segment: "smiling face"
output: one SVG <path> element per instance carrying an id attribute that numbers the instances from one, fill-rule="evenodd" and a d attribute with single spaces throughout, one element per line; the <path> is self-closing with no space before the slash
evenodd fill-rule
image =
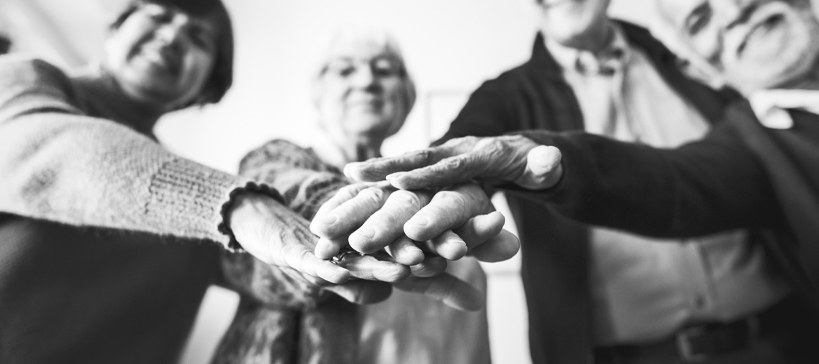
<path id="1" fill-rule="evenodd" d="M 362 39 L 357 37 L 343 37 L 334 43 L 327 61 L 318 81 L 317 105 L 320 112 L 323 126 L 336 137 L 344 140 L 366 138 L 382 141 L 387 137 L 393 134 L 402 126 L 411 106 L 407 93 L 407 76 L 399 56 L 385 45 L 373 40 Z"/>
<path id="2" fill-rule="evenodd" d="M 577 48 L 588 42 L 588 37 L 604 32 L 604 28 L 608 26 L 606 13 L 610 0 L 538 0 L 537 2 L 542 12 L 541 31 L 548 37 L 565 46 Z"/>
<path id="3" fill-rule="evenodd" d="M 217 30 L 213 23 L 205 19 L 193 17 L 178 9 L 169 6 L 147 3 L 140 7 L 112 32 L 106 41 L 103 65 L 107 72 L 112 75 L 124 92 L 137 100 L 162 105 L 170 110 L 188 104 L 200 95 L 212 72 L 216 57 L 216 38 Z"/>
<path id="4" fill-rule="evenodd" d="M 661 8 L 675 28 L 699 55 L 703 57 L 723 75 L 727 83 L 747 95 L 757 90 L 788 86 L 802 80 L 812 72 L 819 55 L 819 25 L 807 0 L 663 0 Z"/>

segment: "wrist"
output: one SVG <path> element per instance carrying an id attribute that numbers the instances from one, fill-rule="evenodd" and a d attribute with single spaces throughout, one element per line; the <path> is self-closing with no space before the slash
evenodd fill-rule
<path id="1" fill-rule="evenodd" d="M 227 249 L 232 252 L 244 250 L 237 240 L 234 233 L 234 229 L 249 218 L 257 216 L 260 209 L 259 204 L 273 205 L 285 210 L 284 200 L 277 190 L 264 184 L 257 184 L 253 182 L 249 182 L 243 187 L 234 189 L 230 194 L 229 201 L 224 204 L 221 212 L 222 218 L 222 222 L 219 226 L 219 231 L 228 236 L 230 239 Z"/>

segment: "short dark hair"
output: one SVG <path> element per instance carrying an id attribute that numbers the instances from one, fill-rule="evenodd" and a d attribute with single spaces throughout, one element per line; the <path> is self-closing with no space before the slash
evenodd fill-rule
<path id="1" fill-rule="evenodd" d="M 234 44 L 232 26 L 227 10 L 221 0 L 132 0 L 109 27 L 113 30 L 118 29 L 125 21 L 129 17 L 141 7 L 146 4 L 155 4 L 175 7 L 193 16 L 206 18 L 212 20 L 218 27 L 216 43 L 216 58 L 212 72 L 202 91 L 192 103 L 201 105 L 218 102 L 231 87 L 233 79 L 233 64 Z"/>

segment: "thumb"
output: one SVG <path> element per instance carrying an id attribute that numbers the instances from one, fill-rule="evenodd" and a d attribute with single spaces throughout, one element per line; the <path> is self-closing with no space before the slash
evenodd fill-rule
<path id="1" fill-rule="evenodd" d="M 560 180 L 563 171 L 561 163 L 562 157 L 560 150 L 555 147 L 551 146 L 540 145 L 530 150 L 527 155 L 526 167 L 524 173 L 516 183 L 520 186 L 529 189 L 536 190 L 549 188 L 553 186 Z"/>

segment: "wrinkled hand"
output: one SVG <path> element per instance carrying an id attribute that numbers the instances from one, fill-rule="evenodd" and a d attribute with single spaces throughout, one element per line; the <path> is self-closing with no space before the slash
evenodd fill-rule
<path id="1" fill-rule="evenodd" d="M 230 226 L 237 240 L 246 251 L 262 263 L 282 268 L 277 273 L 274 267 L 262 274 L 283 273 L 291 281 L 303 287 L 303 291 L 310 292 L 318 289 L 331 291 L 353 303 L 374 303 L 385 299 L 391 294 L 391 287 L 386 282 L 393 282 L 396 288 L 411 292 L 422 293 L 460 310 L 477 310 L 484 306 L 483 297 L 474 287 L 444 272 L 447 263 L 441 258 L 429 257 L 412 267 L 408 267 L 382 255 L 365 255 L 349 254 L 336 264 L 318 258 L 312 252 L 318 238 L 309 232 L 308 222 L 267 196 L 254 193 L 245 193 L 237 197 L 229 213 Z"/>
<path id="2" fill-rule="evenodd" d="M 502 229 L 504 218 L 500 213 L 494 212 L 490 201 L 482 189 L 474 183 L 459 184 L 437 192 L 430 190 L 409 191 L 392 189 L 386 182 L 353 184 L 342 189 L 321 207 L 312 222 L 311 230 L 321 237 L 316 247 L 316 256 L 326 259 L 333 256 L 347 243 L 355 250 L 368 254 L 385 248 L 399 263 L 410 265 L 417 264 L 425 255 L 417 245 L 450 260 L 459 259 L 468 253 L 483 261 L 500 261 L 511 257 L 519 250 L 519 242 L 515 236 Z"/>
<path id="3" fill-rule="evenodd" d="M 392 282 L 410 276 L 410 269 L 403 265 L 388 261 L 382 261 L 370 256 L 351 256 L 346 264 L 346 268 L 318 258 L 312 253 L 318 238 L 309 231 L 308 222 L 268 196 L 254 193 L 245 193 L 237 197 L 229 214 L 230 227 L 238 241 L 246 251 L 264 263 L 282 267 L 288 267 L 314 278 L 320 278 L 328 282 L 337 284 L 344 283 L 351 277 Z"/>
<path id="4" fill-rule="evenodd" d="M 407 153 L 399 156 L 373 159 L 367 161 L 347 164 L 344 171 L 347 176 L 358 181 L 380 181 L 386 179 L 394 186 L 401 189 L 413 190 L 431 187 L 442 187 L 475 179 L 492 184 L 511 182 L 521 187 L 534 190 L 549 188 L 557 183 L 562 176 L 561 155 L 558 148 L 540 145 L 523 136 L 500 136 L 498 137 L 467 137 L 453 139 L 440 146 Z"/>

